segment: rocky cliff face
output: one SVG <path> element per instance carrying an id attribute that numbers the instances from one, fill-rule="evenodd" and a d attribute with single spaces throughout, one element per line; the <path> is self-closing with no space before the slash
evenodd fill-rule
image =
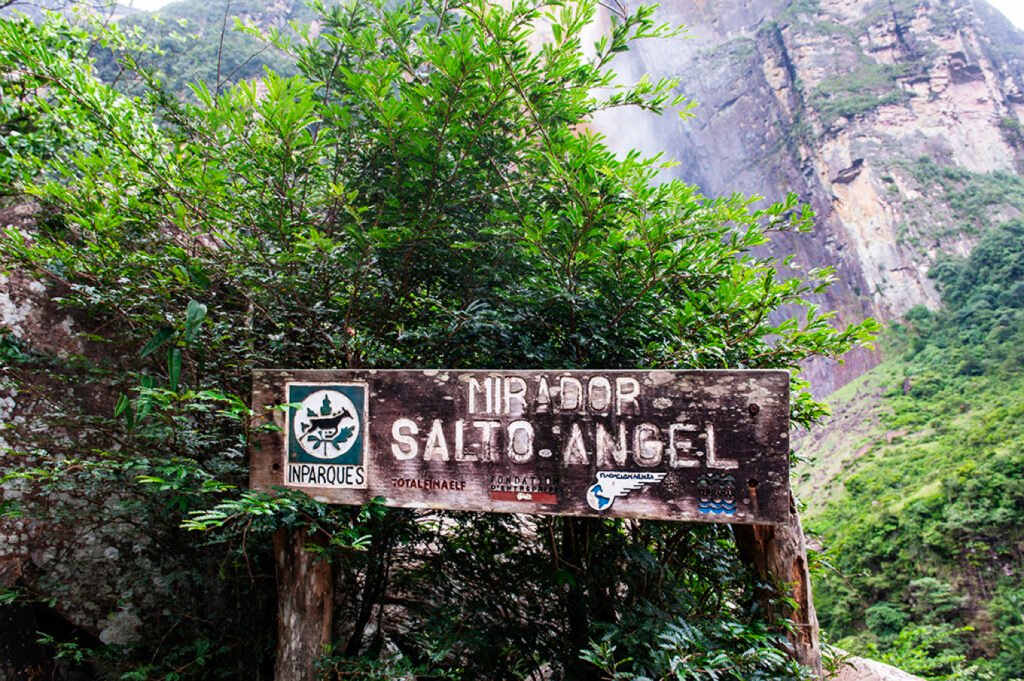
<path id="1" fill-rule="evenodd" d="M 1024 35 L 981 0 L 794 0 L 773 2 L 674 0 L 664 3 L 663 19 L 688 26 L 690 39 L 643 46 L 633 56 L 630 76 L 643 72 L 679 77 L 682 90 L 700 103 L 694 117 L 686 121 L 638 120 L 635 114 L 618 114 L 601 123 L 618 145 L 665 150 L 682 163 L 673 173 L 713 194 L 741 191 L 777 198 L 792 190 L 814 207 L 819 218 L 813 236 L 783 236 L 775 241 L 776 253 L 796 253 L 800 267 L 835 266 L 838 282 L 820 303 L 849 320 L 871 315 L 883 320 L 897 318 L 917 304 L 935 305 L 939 297 L 926 272 L 942 254 L 966 254 L 987 224 L 1020 214 L 1018 169 L 1024 150 L 1021 122 L 1024 111 Z M 875 360 L 865 354 L 853 357 L 842 370 L 822 367 L 812 370 L 818 390 L 824 392 L 858 374 Z"/>

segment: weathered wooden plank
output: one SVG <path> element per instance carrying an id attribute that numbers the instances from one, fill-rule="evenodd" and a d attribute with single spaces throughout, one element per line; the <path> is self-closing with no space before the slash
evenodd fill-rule
<path id="1" fill-rule="evenodd" d="M 252 488 L 294 487 L 328 503 L 361 504 L 379 496 L 387 505 L 401 507 L 662 519 L 772 525 L 789 519 L 789 374 L 784 371 L 552 371 L 257 370 L 253 374 L 254 409 L 278 426 L 278 431 L 258 430 L 252 438 L 250 484 Z"/>

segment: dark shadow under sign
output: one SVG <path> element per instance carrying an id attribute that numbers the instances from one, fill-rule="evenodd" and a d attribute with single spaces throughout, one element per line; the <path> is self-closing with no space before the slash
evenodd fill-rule
<path id="1" fill-rule="evenodd" d="M 789 373 L 784 371 L 646 371 L 256 370 L 253 375 L 253 410 L 272 419 L 279 429 L 257 431 L 252 438 L 250 484 L 254 489 L 297 488 L 327 503 L 361 504 L 378 497 L 397 507 L 639 518 L 754 524 L 782 523 L 789 520 Z"/>

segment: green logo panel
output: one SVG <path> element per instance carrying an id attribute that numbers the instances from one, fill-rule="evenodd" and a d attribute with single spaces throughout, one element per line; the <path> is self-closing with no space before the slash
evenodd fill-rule
<path id="1" fill-rule="evenodd" d="M 329 464 L 351 466 L 364 464 L 365 441 L 366 397 L 367 388 L 365 384 L 307 384 L 293 383 L 287 385 L 288 417 L 288 449 L 289 463 Z"/>

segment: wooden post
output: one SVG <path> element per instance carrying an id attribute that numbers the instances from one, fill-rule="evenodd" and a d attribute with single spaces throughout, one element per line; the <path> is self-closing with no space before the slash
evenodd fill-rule
<path id="1" fill-rule="evenodd" d="M 325 558 L 307 550 L 307 544 L 324 544 L 323 537 L 310 537 L 305 529 L 282 528 L 274 534 L 274 546 L 278 599 L 278 635 L 274 677 L 275 681 L 311 681 L 315 680 L 314 661 L 324 653 L 324 646 L 331 641 L 333 606 L 333 576 L 330 564 Z"/>
<path id="2" fill-rule="evenodd" d="M 814 670 L 818 678 L 823 678 L 818 622 L 813 603 L 804 537 L 795 504 L 791 496 L 789 522 L 777 525 L 735 525 L 733 528 L 741 558 L 752 568 L 763 583 L 772 585 L 772 589 L 761 589 L 757 596 L 769 617 L 777 613 L 788 618 L 794 623 L 794 629 L 787 634 L 794 658 L 801 664 Z M 777 605 L 779 596 L 790 596 L 796 603 L 796 609 L 786 607 L 780 611 Z"/>

